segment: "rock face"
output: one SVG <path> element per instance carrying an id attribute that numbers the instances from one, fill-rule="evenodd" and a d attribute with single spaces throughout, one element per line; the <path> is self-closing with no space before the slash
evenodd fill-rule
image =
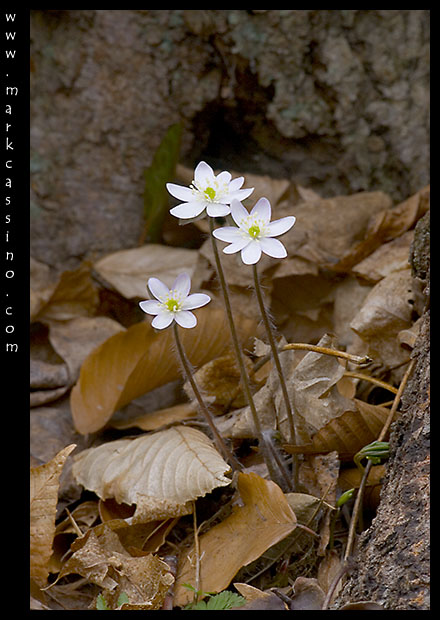
<path id="1" fill-rule="evenodd" d="M 144 171 L 168 127 L 179 120 L 183 123 L 182 161 L 191 166 L 203 156 L 214 165 L 293 179 L 326 197 L 366 190 L 383 190 L 399 201 L 428 183 L 429 10 L 180 10 L 32 10 L 31 15 L 31 188 L 31 250 L 34 257 L 55 266 L 73 267 L 83 259 L 135 245 L 142 230 Z"/>

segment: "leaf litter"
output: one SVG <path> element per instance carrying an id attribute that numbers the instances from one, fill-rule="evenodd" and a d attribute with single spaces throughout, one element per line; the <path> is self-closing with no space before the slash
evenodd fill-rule
<path id="1" fill-rule="evenodd" d="M 297 341 L 373 359 L 362 372 L 354 363 L 317 351 L 286 350 L 280 354 L 295 412 L 295 443 L 289 435 L 279 381 L 266 355 L 250 288 L 252 274 L 231 255 L 223 258 L 256 403 L 271 448 L 288 466 L 293 454 L 300 458 L 299 491 L 292 494 L 270 479 L 255 442 L 255 434 L 231 351 L 227 324 L 217 292 L 213 260 L 208 240 L 197 250 L 173 246 L 173 236 L 181 241 L 183 235 L 164 220 L 162 238 L 171 245 L 153 243 L 117 252 L 58 275 L 32 258 L 31 279 L 31 348 L 33 411 L 43 413 L 67 401 L 72 423 L 64 445 L 47 463 L 31 469 L 31 607 L 44 609 L 77 608 L 131 609 L 173 609 L 234 588 L 247 600 L 240 609 L 319 609 L 339 568 L 347 529 L 335 506 L 340 493 L 360 485 L 361 474 L 353 464 L 354 454 L 379 436 L 417 337 L 416 292 L 407 260 L 416 223 L 429 210 L 429 186 L 397 206 L 385 193 L 373 192 L 324 199 L 288 180 L 253 176 L 256 197 L 269 196 L 277 218 L 296 213 L 295 233 L 285 238 L 288 256 L 283 262 L 262 258 L 262 279 L 273 319 L 284 338 L 279 345 Z M 149 273 L 157 275 L 158 262 L 162 281 L 171 283 L 182 269 L 190 273 L 197 287 L 214 297 L 212 308 L 200 310 L 198 327 L 181 335 L 221 435 L 229 441 L 244 468 L 234 476 L 212 443 L 190 391 L 183 386 L 177 401 L 143 411 L 142 397 L 180 378 L 168 333 L 157 334 L 137 311 L 137 300 L 144 297 Z M 373 466 L 365 497 L 365 510 L 375 514 L 386 464 Z M 123 419 L 126 408 L 131 402 L 139 402 L 140 416 Z M 188 227 L 186 235 L 207 233 L 205 220 Z M 108 290 L 114 291 L 117 314 L 102 302 Z M 178 164 L 177 180 L 185 182 L 188 171 Z M 357 609 L 377 609 L 375 602 L 360 602 Z M 73 456 L 71 438 L 75 432 L 80 440 Z M 30 443 L 37 442 L 40 425 Z"/>

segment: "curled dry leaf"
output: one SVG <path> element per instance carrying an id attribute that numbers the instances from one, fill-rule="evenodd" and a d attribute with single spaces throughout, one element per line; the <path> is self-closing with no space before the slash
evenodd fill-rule
<path id="1" fill-rule="evenodd" d="M 217 487 L 229 485 L 231 480 L 224 475 L 230 468 L 223 460 L 207 436 L 194 428 L 179 426 L 152 434 L 143 435 L 135 439 L 121 439 L 81 452 L 75 460 L 73 467 L 73 473 L 78 483 L 97 494 L 102 499 L 113 498 L 118 502 L 137 506 L 133 519 L 133 523 L 183 515 L 191 512 L 190 502 L 208 493 Z"/>
<path id="2" fill-rule="evenodd" d="M 177 358 L 173 350 L 174 343 L 172 329 L 157 333 L 148 321 L 133 325 L 123 332 L 116 334 L 104 342 L 87 357 L 81 368 L 79 379 L 71 392 L 71 406 L 73 419 L 76 429 L 83 434 L 94 432 L 105 426 L 115 411 L 143 394 L 178 378 L 181 374 Z M 193 330 L 183 330 L 181 337 L 183 346 L 191 363 L 197 367 L 220 355 L 230 344 L 229 329 L 224 311 L 216 307 L 200 308 L 197 314 L 198 324 Z M 255 321 L 244 317 L 237 317 L 237 330 L 240 338 L 244 343 L 255 330 Z"/>
<path id="3" fill-rule="evenodd" d="M 236 482 L 244 506 L 239 507 L 227 518 L 199 538 L 200 556 L 200 575 L 201 587 L 204 591 L 219 592 L 227 587 L 238 570 L 261 556 L 267 549 L 289 535 L 296 528 L 296 517 L 280 488 L 273 481 L 268 481 L 253 473 L 240 473 Z M 175 601 L 176 605 L 184 605 L 192 599 L 192 593 L 182 585 L 186 583 L 195 584 L 195 551 L 193 546 L 187 555 L 183 558 L 176 579 Z"/>
<path id="4" fill-rule="evenodd" d="M 60 451 L 52 460 L 45 464 L 31 469 L 30 474 L 30 573 L 35 582 L 41 587 L 45 585 L 48 574 L 48 564 L 52 551 L 52 547 L 55 530 L 55 520 L 58 497 L 59 481 L 62 469 L 68 456 L 75 448 L 77 444 L 72 444 Z"/>
<path id="5" fill-rule="evenodd" d="M 95 271 L 110 284 L 126 299 L 137 298 L 145 299 L 147 291 L 146 284 L 148 278 L 152 276 L 157 277 L 170 288 L 179 274 L 185 272 L 192 277 L 196 265 L 198 252 L 191 249 L 166 246 L 159 244 L 148 244 L 140 247 L 115 252 L 102 258 L 94 264 Z"/>
<path id="6" fill-rule="evenodd" d="M 168 589 L 174 580 L 169 571 L 168 565 L 155 555 L 150 554 L 139 557 L 131 557 L 123 547 L 116 533 L 104 524 L 99 534 L 93 529 L 89 530 L 84 536 L 75 540 L 71 547 L 73 553 L 61 570 L 58 579 L 66 575 L 74 573 L 84 577 L 90 582 L 96 584 L 104 589 L 103 595 L 110 608 L 116 608 L 117 599 L 124 591 L 129 601 L 127 609 L 160 609 Z"/>
<path id="7" fill-rule="evenodd" d="M 339 416 L 332 419 L 314 434 L 310 443 L 304 446 L 297 446 L 286 444 L 282 447 L 289 453 L 315 454 L 337 451 L 341 460 L 352 460 L 353 456 L 364 446 L 377 439 L 389 415 L 389 409 L 377 405 L 373 405 L 357 399 L 353 399 L 356 411 L 345 411 Z"/>

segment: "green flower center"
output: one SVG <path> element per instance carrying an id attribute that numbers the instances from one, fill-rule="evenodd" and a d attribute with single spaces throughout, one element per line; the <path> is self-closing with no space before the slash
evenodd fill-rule
<path id="1" fill-rule="evenodd" d="M 248 229 L 248 233 L 251 237 L 256 238 L 260 235 L 261 231 L 259 226 L 255 224 Z"/>
<path id="2" fill-rule="evenodd" d="M 175 311 L 179 310 L 180 305 L 179 302 L 174 299 L 170 298 L 172 299 L 167 300 L 164 305 L 165 305 L 167 309 L 171 312 L 175 312 Z"/>
<path id="3" fill-rule="evenodd" d="M 216 196 L 216 192 L 213 188 L 209 187 L 207 187 L 204 192 L 207 197 L 208 198 L 212 201 L 214 200 Z"/>

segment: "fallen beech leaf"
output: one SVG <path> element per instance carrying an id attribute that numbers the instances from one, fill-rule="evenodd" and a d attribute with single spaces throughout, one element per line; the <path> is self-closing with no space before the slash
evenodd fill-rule
<path id="1" fill-rule="evenodd" d="M 185 248 L 173 247 L 150 243 L 142 246 L 113 253 L 102 258 L 94 264 L 94 269 L 126 299 L 137 298 L 145 299 L 147 294 L 146 283 L 150 276 L 157 277 L 170 288 L 180 273 L 186 272 L 192 277 L 197 261 L 198 251 Z"/>
<path id="2" fill-rule="evenodd" d="M 384 610 L 383 606 L 373 601 L 357 601 L 359 602 L 348 603 L 339 608 L 339 610 Z"/>
<path id="3" fill-rule="evenodd" d="M 123 591 L 127 594 L 129 603 L 127 609 L 160 609 L 169 586 L 173 583 L 173 578 L 169 571 L 168 565 L 156 556 L 150 554 L 139 557 L 131 557 L 122 546 L 116 533 L 111 530 L 107 525 L 102 525 L 100 534 L 96 534 L 96 529 L 91 529 L 82 537 L 75 540 L 71 547 L 73 553 L 61 570 L 58 579 L 72 573 L 81 575 L 89 581 L 105 589 L 104 596 L 110 608 L 115 608 L 117 599 Z"/>
<path id="4" fill-rule="evenodd" d="M 117 322 L 107 317 L 100 316 L 98 317 L 77 317 L 68 321 L 58 322 L 52 322 L 50 327 L 49 338 L 51 344 L 60 357 L 65 360 L 69 373 L 69 378 L 71 386 L 78 379 L 80 368 L 86 357 L 97 347 L 114 334 L 125 331 L 124 327 Z"/>
<path id="5" fill-rule="evenodd" d="M 374 359 L 379 361 L 388 368 L 398 365 L 408 360 L 408 352 L 401 347 L 397 337 L 399 332 L 404 329 L 408 329 L 412 324 L 412 305 L 411 270 L 407 268 L 390 274 L 376 284 L 367 296 L 361 308 L 352 321 L 350 326 L 361 339 L 368 344 L 368 355 Z"/>
<path id="6" fill-rule="evenodd" d="M 174 343 L 172 331 L 156 332 L 151 326 L 150 322 L 146 321 L 133 325 L 124 331 L 109 338 L 88 356 L 82 365 L 79 379 L 71 392 L 71 406 L 73 420 L 76 428 L 80 433 L 85 434 L 97 431 L 106 424 L 114 412 L 141 395 L 178 378 L 181 374 L 179 363 L 172 349 Z M 198 323 L 194 329 L 182 331 L 181 338 L 183 346 L 191 363 L 197 367 L 218 356 L 230 345 L 229 329 L 224 311 L 219 308 L 199 308 L 197 315 Z M 237 330 L 243 343 L 255 331 L 255 322 L 245 317 L 237 317 Z"/>
<path id="7" fill-rule="evenodd" d="M 299 453 L 308 454 L 325 453 L 333 451 L 337 451 L 341 460 L 352 460 L 353 456 L 364 446 L 377 439 L 389 415 L 389 409 L 377 405 L 373 405 L 357 399 L 352 399 L 357 411 L 345 411 L 339 416 L 332 419 L 314 434 L 310 443 L 306 446 L 295 446 L 287 444 L 283 446 L 287 453 Z"/>
<path id="8" fill-rule="evenodd" d="M 31 469 L 30 474 L 30 575 L 40 587 L 45 586 L 48 574 L 48 564 L 52 551 L 52 547 L 55 530 L 55 520 L 58 498 L 59 478 L 66 459 L 76 446 L 76 444 L 71 444 L 59 452 L 52 460 L 45 464 Z"/>
<path id="9" fill-rule="evenodd" d="M 383 244 L 398 237 L 415 226 L 417 222 L 429 208 L 430 200 L 430 187 L 427 186 L 397 206 L 390 208 L 386 207 L 378 212 L 370 213 L 371 217 L 366 230 L 362 236 L 357 237 L 356 241 L 341 259 L 338 265 L 338 270 L 347 272 Z"/>
<path id="10" fill-rule="evenodd" d="M 113 427 L 122 430 L 129 428 L 136 427 L 146 431 L 152 431 L 157 430 L 164 426 L 182 421 L 197 416 L 197 405 L 192 402 L 188 403 L 180 403 L 171 407 L 145 413 L 135 418 L 129 420 L 113 421 L 109 424 Z"/>
<path id="11" fill-rule="evenodd" d="M 309 352 L 298 364 L 288 380 L 288 388 L 290 392 L 295 415 L 295 426 L 297 442 L 308 444 L 315 433 L 322 428 L 331 420 L 338 417 L 346 411 L 356 410 L 354 403 L 340 394 L 337 384 L 344 374 L 344 368 L 338 361 L 336 357 L 313 352 Z M 319 342 L 319 346 L 330 348 L 333 344 L 333 339 L 326 334 Z"/>
<path id="12" fill-rule="evenodd" d="M 191 512 L 190 502 L 210 492 L 216 487 L 229 485 L 231 480 L 223 475 L 230 469 L 223 460 L 207 436 L 194 428 L 179 426 L 155 433 L 140 436 L 135 439 L 123 439 L 107 443 L 80 453 L 75 460 L 73 467 L 73 474 L 79 484 L 94 492 L 102 499 L 113 498 L 119 503 L 136 504 L 137 508 L 133 518 L 133 523 L 178 516 Z"/>
<path id="13" fill-rule="evenodd" d="M 411 245 L 414 235 L 414 231 L 412 230 L 378 247 L 375 251 L 362 261 L 355 265 L 352 271 L 355 275 L 363 278 L 370 282 L 376 283 L 386 276 L 393 272 L 406 268 L 408 265 L 409 254 Z"/>
<path id="14" fill-rule="evenodd" d="M 87 263 L 83 263 L 75 270 L 63 272 L 55 284 L 44 288 L 42 293 L 34 293 L 33 313 L 31 315 L 31 321 L 39 321 L 44 322 L 69 320 L 78 316 L 90 316 L 95 310 L 98 303 L 98 294 L 90 276 L 90 267 Z M 33 286 L 32 273 L 31 274 L 31 287 Z"/>
<path id="15" fill-rule="evenodd" d="M 323 604 L 325 599 L 325 594 L 319 584 L 317 579 L 313 578 L 298 577 L 295 581 L 293 586 L 294 592 L 290 606 L 290 610 L 321 610 Z"/>
<path id="16" fill-rule="evenodd" d="M 238 570 L 258 558 L 270 547 L 289 535 L 296 528 L 296 517 L 280 488 L 273 481 L 268 481 L 253 473 L 246 474 L 240 473 L 237 480 L 237 487 L 244 505 L 238 508 L 227 518 L 199 538 L 200 554 L 201 559 L 200 568 L 201 587 L 204 591 L 219 592 L 227 587 Z M 195 583 L 195 554 L 193 546 L 179 567 L 176 580 L 175 601 L 176 605 L 184 605 L 192 599 L 192 593 L 182 585 L 186 583 Z"/>

